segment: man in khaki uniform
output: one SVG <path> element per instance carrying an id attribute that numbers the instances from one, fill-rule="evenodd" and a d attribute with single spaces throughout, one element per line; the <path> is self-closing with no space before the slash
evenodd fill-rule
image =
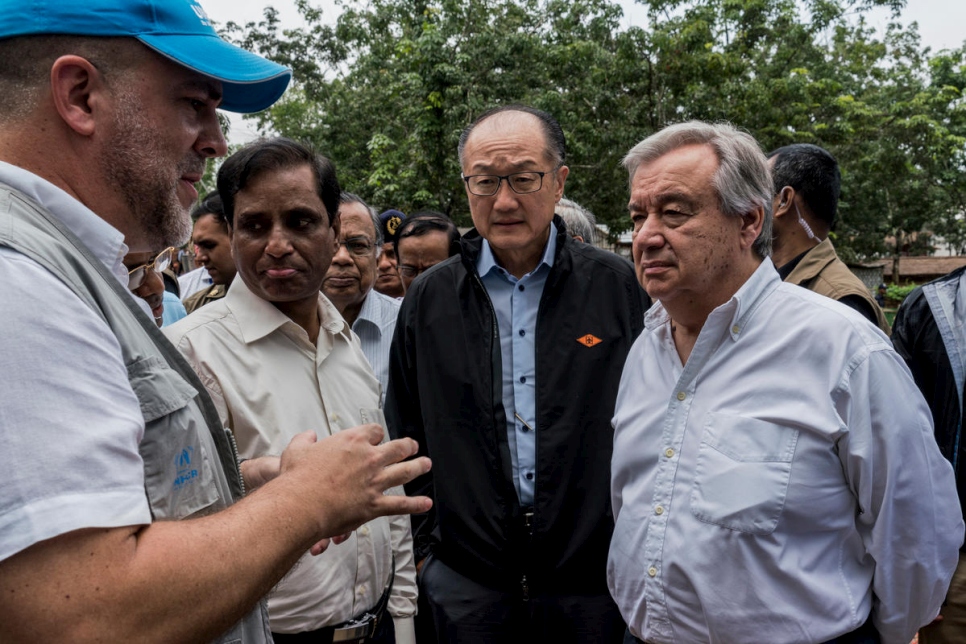
<path id="1" fill-rule="evenodd" d="M 774 214 L 773 261 L 784 281 L 796 284 L 836 300 L 856 310 L 888 334 L 889 326 L 881 309 L 867 288 L 838 257 L 828 235 L 835 221 L 841 181 L 838 163 L 829 152 L 812 144 L 794 144 L 774 150 L 768 156 L 774 184 L 773 210 Z"/>

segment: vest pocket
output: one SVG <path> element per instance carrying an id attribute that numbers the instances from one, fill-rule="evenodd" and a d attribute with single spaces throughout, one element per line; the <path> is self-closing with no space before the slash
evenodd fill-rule
<path id="1" fill-rule="evenodd" d="M 690 500 L 692 514 L 699 520 L 733 530 L 760 535 L 770 534 L 775 530 L 784 507 L 799 430 L 756 419 L 712 413 L 708 417 L 703 432 L 695 470 L 695 478 Z"/>
<path id="2" fill-rule="evenodd" d="M 181 519 L 210 508 L 216 504 L 220 497 L 215 483 L 211 459 L 214 455 L 214 447 L 201 410 L 194 401 L 199 392 L 158 357 L 149 357 L 137 361 L 128 366 L 128 375 L 134 391 L 138 398 L 145 423 L 145 434 L 138 448 L 144 463 L 146 493 L 155 519 Z"/>

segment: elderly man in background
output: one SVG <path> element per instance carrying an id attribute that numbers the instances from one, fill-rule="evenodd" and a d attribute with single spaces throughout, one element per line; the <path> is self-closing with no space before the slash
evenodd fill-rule
<path id="1" fill-rule="evenodd" d="M 362 349 L 381 385 L 380 401 L 384 401 L 388 385 L 388 368 L 389 352 L 400 304 L 398 300 L 374 290 L 377 261 L 383 247 L 380 220 L 359 196 L 343 191 L 339 208 L 341 224 L 339 245 L 322 285 L 322 291 L 335 306 L 360 340 Z"/>
<path id="2" fill-rule="evenodd" d="M 623 162 L 629 171 L 634 263 L 641 283 L 658 303 L 647 313 L 645 329 L 628 356 L 616 404 L 612 496 L 616 523 L 607 569 L 609 584 L 634 637 L 650 643 L 763 642 L 908 644 L 919 627 L 936 617 L 956 563 L 964 527 L 951 470 L 934 443 L 928 408 L 886 336 L 849 307 L 780 280 L 770 259 L 772 185 L 766 159 L 753 138 L 729 125 L 692 122 L 667 127 L 632 148 Z"/>
<path id="3" fill-rule="evenodd" d="M 378 445 L 384 436 L 378 424 L 357 428 L 317 442 L 307 433 L 298 435 L 277 458 L 254 459 L 241 465 L 202 385 L 130 291 L 124 256 L 182 245 L 191 229 L 187 214 L 207 159 L 227 151 L 215 109 L 252 112 L 271 106 L 288 85 L 290 71 L 220 40 L 198 4 L 182 0 L 91 0 L 82 2 L 0 0 L 0 302 L 0 467 L 5 475 L 0 495 L 0 636 L 2 643 L 73 641 L 177 641 L 270 642 L 267 618 L 260 600 L 307 550 L 323 551 L 330 536 L 342 535 L 377 516 L 427 510 L 430 501 L 383 494 L 427 469 L 429 462 L 397 463 L 416 451 L 411 441 Z M 52 324 L 52 310 L 70 324 Z"/>
<path id="4" fill-rule="evenodd" d="M 578 241 L 594 245 L 597 239 L 596 218 L 591 212 L 579 204 L 569 199 L 562 198 L 558 203 L 555 211 L 563 220 L 571 236 Z"/>

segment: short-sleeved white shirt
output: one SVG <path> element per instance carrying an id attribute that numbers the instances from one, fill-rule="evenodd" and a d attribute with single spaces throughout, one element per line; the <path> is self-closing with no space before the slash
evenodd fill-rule
<path id="1" fill-rule="evenodd" d="M 129 383 L 119 343 L 105 322 L 45 268 L 18 252 L 0 246 L 0 473 L 0 560 L 4 560 L 38 542 L 82 528 L 140 525 L 152 522 L 144 488 L 143 464 L 137 449 L 145 428 L 138 401 Z M 64 191 L 33 174 L 0 161 L 0 182 L 17 189 L 53 213 L 126 285 L 126 271 L 121 261 L 128 250 L 120 233 Z"/>

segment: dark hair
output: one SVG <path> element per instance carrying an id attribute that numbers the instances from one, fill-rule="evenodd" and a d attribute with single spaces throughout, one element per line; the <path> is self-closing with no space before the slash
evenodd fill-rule
<path id="1" fill-rule="evenodd" d="M 457 227 L 449 217 L 437 211 L 424 210 L 406 218 L 398 230 L 393 245 L 398 258 L 398 246 L 401 239 L 409 237 L 419 237 L 434 231 L 441 231 L 447 233 L 449 242 L 448 255 L 451 257 L 459 253 L 459 241 L 461 236 Z"/>
<path id="2" fill-rule="evenodd" d="M 225 214 L 223 201 L 217 191 L 212 191 L 203 196 L 201 200 L 193 205 L 190 211 L 190 217 L 193 223 L 196 223 L 201 217 L 209 215 L 214 217 L 217 222 L 227 228 L 228 224 Z"/>
<path id="3" fill-rule="evenodd" d="M 489 109 L 482 114 L 465 129 L 461 134 L 458 145 L 458 158 L 462 166 L 464 149 L 468 139 L 476 127 L 481 123 L 494 115 L 506 112 L 520 112 L 532 115 L 540 121 L 543 130 L 547 148 L 546 153 L 555 167 L 561 165 L 565 162 L 566 154 L 566 142 L 564 133 L 560 125 L 553 116 L 546 112 L 532 107 L 518 104 L 510 104 Z"/>
<path id="4" fill-rule="evenodd" d="M 841 177 L 837 161 L 829 152 L 820 147 L 810 144 L 794 144 L 776 149 L 768 155 L 768 159 L 774 159 L 772 174 L 775 194 L 779 193 L 785 186 L 791 186 L 800 195 L 812 214 L 831 228 L 835 220 L 841 188 Z"/>
<path id="5" fill-rule="evenodd" d="M 253 179 L 265 173 L 294 168 L 304 165 L 311 167 L 316 179 L 317 192 L 329 216 L 329 225 L 333 224 L 338 213 L 341 191 L 336 175 L 335 167 L 329 159 L 318 153 L 310 145 L 282 137 L 261 139 L 246 145 L 226 159 L 218 171 L 217 182 L 218 191 L 224 203 L 224 214 L 230 226 L 233 222 L 235 197 Z"/>

